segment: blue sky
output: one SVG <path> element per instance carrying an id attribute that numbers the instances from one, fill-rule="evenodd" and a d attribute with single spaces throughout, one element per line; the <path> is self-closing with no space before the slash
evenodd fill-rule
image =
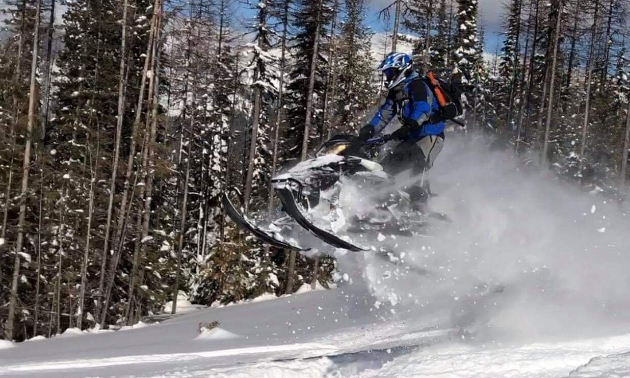
<path id="1" fill-rule="evenodd" d="M 503 0 L 479 0 L 479 24 L 484 26 L 485 30 L 485 52 L 492 54 L 497 51 L 497 45 L 501 40 L 500 36 L 501 24 L 504 13 Z M 388 26 L 383 19 L 379 20 L 378 15 L 379 11 L 393 2 L 393 0 L 367 0 L 367 6 L 366 13 L 368 25 L 376 32 L 387 30 Z M 247 6 L 241 5 L 236 9 L 235 16 L 240 19 L 245 19 L 254 13 Z M 253 2 L 257 0 L 249 0 Z"/>

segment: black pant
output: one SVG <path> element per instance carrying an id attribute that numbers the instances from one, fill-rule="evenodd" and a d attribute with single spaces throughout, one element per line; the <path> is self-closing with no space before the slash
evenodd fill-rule
<path id="1" fill-rule="evenodd" d="M 444 138 L 443 133 L 441 135 L 410 139 L 400 143 L 391 151 L 387 155 L 381 162 L 385 171 L 392 175 L 396 175 L 404 171 L 411 169 L 411 176 L 420 176 L 406 191 L 409 195 L 412 204 L 426 202 L 430 193 L 428 180 L 424 179 L 422 175 L 430 169 L 436 156 L 440 152 Z"/>

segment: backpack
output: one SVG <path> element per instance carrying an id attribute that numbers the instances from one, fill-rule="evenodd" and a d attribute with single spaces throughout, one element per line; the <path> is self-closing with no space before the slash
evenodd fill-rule
<path id="1" fill-rule="evenodd" d="M 437 115 L 440 118 L 431 121 L 439 121 L 450 120 L 461 125 L 463 124 L 454 118 L 462 115 L 464 110 L 461 100 L 461 91 L 455 84 L 436 78 L 434 72 L 428 71 L 425 76 L 425 82 L 431 90 L 438 103 L 440 111 Z"/>

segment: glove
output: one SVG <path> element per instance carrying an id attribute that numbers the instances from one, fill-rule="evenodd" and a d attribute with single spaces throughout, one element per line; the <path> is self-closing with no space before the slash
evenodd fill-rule
<path id="1" fill-rule="evenodd" d="M 409 139 L 411 132 L 411 128 L 408 124 L 404 123 L 401 127 L 391 134 L 389 135 L 390 139 L 396 140 L 400 141 Z"/>
<path id="2" fill-rule="evenodd" d="M 415 132 L 421 128 L 417 121 L 413 120 L 408 120 L 397 130 L 391 134 L 391 139 L 402 141 L 402 140 L 406 140 L 410 138 L 412 132 Z"/>
<path id="3" fill-rule="evenodd" d="M 366 141 L 370 139 L 374 135 L 375 131 L 373 126 L 369 124 L 362 126 L 359 132 L 358 140 L 361 144 L 365 144 Z"/>

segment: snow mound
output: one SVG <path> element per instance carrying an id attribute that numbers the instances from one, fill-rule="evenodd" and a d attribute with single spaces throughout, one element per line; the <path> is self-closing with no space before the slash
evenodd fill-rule
<path id="1" fill-rule="evenodd" d="M 37 336 L 36 336 L 26 340 L 24 340 L 28 342 L 33 341 L 37 341 L 46 340 L 46 337 L 42 336 L 43 335 L 39 335 Z"/>
<path id="2" fill-rule="evenodd" d="M 253 299 L 252 298 L 251 302 L 260 302 L 265 301 L 278 299 L 278 298 L 275 294 L 271 293 L 265 293 Z"/>
<path id="3" fill-rule="evenodd" d="M 243 337 L 218 327 L 208 330 L 204 330 L 194 339 L 199 340 L 223 340 L 241 338 Z"/>
<path id="4" fill-rule="evenodd" d="M 11 348 L 15 346 L 14 345 L 12 342 L 5 340 L 0 340 L 0 350 L 5 349 Z"/>
<path id="5" fill-rule="evenodd" d="M 119 329 L 119 331 L 123 331 L 127 330 L 143 328 L 148 326 L 150 325 L 141 321 L 131 326 L 124 326 Z"/>
<path id="6" fill-rule="evenodd" d="M 604 357 L 596 357 L 592 359 L 586 364 L 573 371 L 569 375 L 569 377 L 584 378 L 616 377 L 626 377 L 630 376 L 630 353 L 624 353 L 622 354 L 612 355 Z"/>
<path id="7" fill-rule="evenodd" d="M 313 290 L 310 283 L 306 283 L 301 286 L 295 293 L 296 294 L 300 294 L 309 292 L 314 291 L 327 290 L 326 288 L 322 286 L 318 281 L 316 284 L 316 288 Z"/>
<path id="8" fill-rule="evenodd" d="M 196 311 L 200 309 L 205 308 L 205 306 L 192 304 L 189 300 L 189 296 L 183 291 L 178 292 L 176 314 L 182 314 L 191 312 Z M 170 301 L 164 305 L 164 313 L 170 313 L 174 302 Z"/>
<path id="9" fill-rule="evenodd" d="M 80 336 L 86 334 L 86 332 L 81 330 L 77 328 L 69 328 L 66 330 L 61 334 L 56 337 L 63 337 L 61 338 L 70 337 Z"/>

